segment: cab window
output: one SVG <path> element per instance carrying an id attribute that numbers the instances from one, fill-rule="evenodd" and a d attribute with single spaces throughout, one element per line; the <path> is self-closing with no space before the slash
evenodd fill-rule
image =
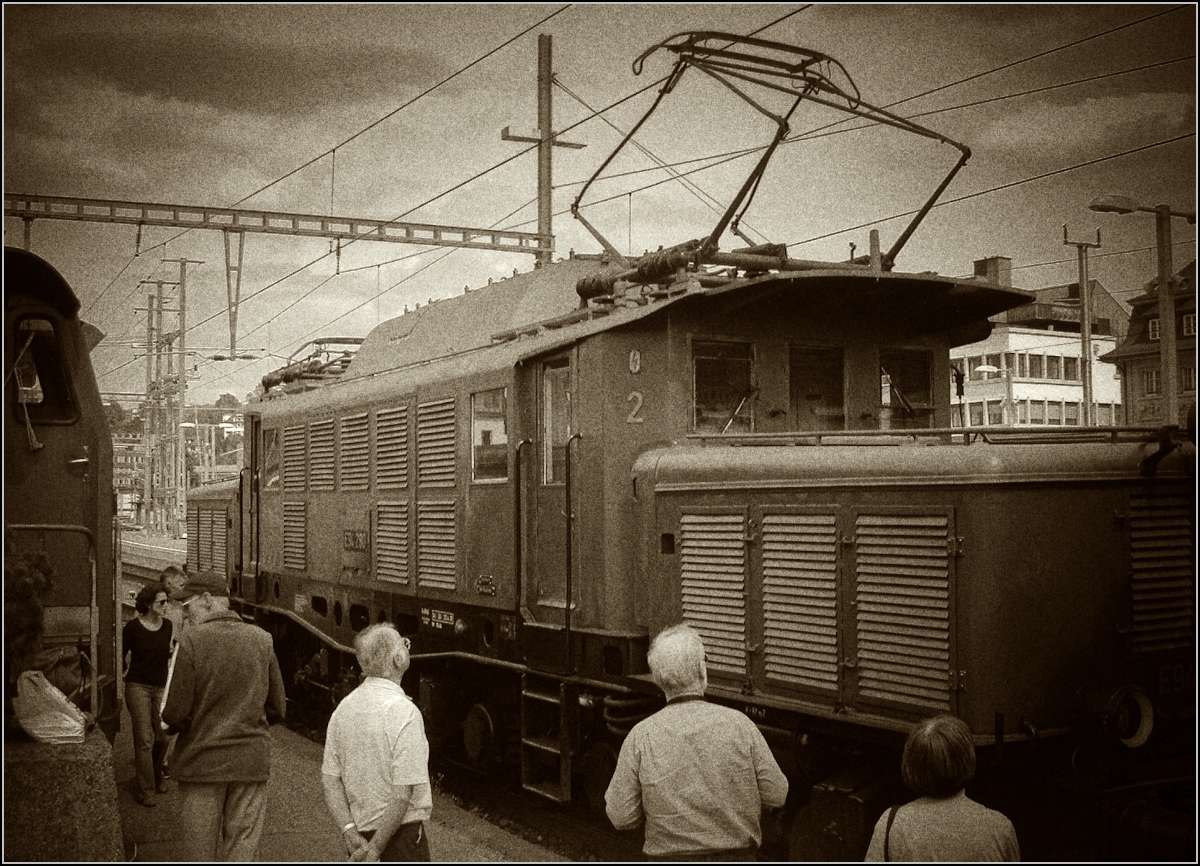
<path id="1" fill-rule="evenodd" d="M 508 478 L 508 447 L 506 393 L 504 387 L 472 394 L 472 447 L 473 481 L 503 480 Z"/>
<path id="2" fill-rule="evenodd" d="M 932 358 L 929 352 L 912 350 L 882 350 L 880 354 L 880 408 L 879 417 L 880 429 L 917 429 L 931 427 L 933 418 L 932 386 Z"/>
<path id="3" fill-rule="evenodd" d="M 6 375 L 6 381 L 15 401 L 14 408 L 19 420 L 46 423 L 73 423 L 78 417 L 59 341 L 52 322 L 45 317 L 28 316 L 18 320 L 10 344 L 12 363 Z"/>
<path id="4" fill-rule="evenodd" d="M 755 393 L 753 385 L 753 348 L 751 343 L 726 341 L 696 340 L 692 345 L 694 382 L 693 401 L 693 430 L 698 433 L 714 433 L 747 434 L 753 432 L 753 408 Z"/>

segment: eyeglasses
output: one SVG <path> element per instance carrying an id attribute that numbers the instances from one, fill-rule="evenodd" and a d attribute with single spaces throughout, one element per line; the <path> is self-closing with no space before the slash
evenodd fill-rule
<path id="1" fill-rule="evenodd" d="M 162 599 L 154 602 L 155 605 L 166 605 L 168 604 L 168 600 L 166 599 Z"/>

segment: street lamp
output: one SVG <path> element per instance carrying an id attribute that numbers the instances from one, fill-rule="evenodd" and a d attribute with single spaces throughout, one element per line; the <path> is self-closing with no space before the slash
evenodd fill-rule
<path id="1" fill-rule="evenodd" d="M 1090 210 L 1105 213 L 1129 214 L 1135 212 L 1147 212 L 1156 214 L 1156 230 L 1158 274 L 1158 298 L 1161 378 L 1164 395 L 1164 424 L 1179 425 L 1177 377 L 1178 359 L 1176 344 L 1171 228 L 1171 216 L 1184 217 L 1189 224 L 1196 224 L 1195 212 L 1176 211 L 1166 204 L 1159 204 L 1153 207 L 1142 206 L 1130 197 L 1119 195 L 1106 195 L 1094 199 L 1089 206 Z"/>
<path id="2" fill-rule="evenodd" d="M 1011 371 L 1007 369 L 1002 369 L 989 364 L 975 366 L 974 371 L 989 374 L 999 373 L 1004 380 L 1005 384 L 1005 395 L 1002 407 L 1002 424 L 1009 426 L 1016 424 Z"/>

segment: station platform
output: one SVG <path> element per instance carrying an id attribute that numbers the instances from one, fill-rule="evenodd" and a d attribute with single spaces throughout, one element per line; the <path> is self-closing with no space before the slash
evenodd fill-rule
<path id="1" fill-rule="evenodd" d="M 277 724 L 271 728 L 273 744 L 271 779 L 268 784 L 268 805 L 265 829 L 258 852 L 259 862 L 336 862 L 348 860 L 324 801 L 320 772 L 323 746 Z M 134 801 L 135 779 L 132 742 L 128 713 L 124 712 L 112 757 L 127 858 L 142 862 L 183 862 L 176 842 L 179 802 L 177 784 L 170 781 L 167 793 L 157 795 L 157 806 L 148 809 Z M 433 860 L 456 862 L 521 862 L 561 860 L 555 852 L 527 841 L 484 820 L 435 790 L 432 819 L 426 825 Z"/>

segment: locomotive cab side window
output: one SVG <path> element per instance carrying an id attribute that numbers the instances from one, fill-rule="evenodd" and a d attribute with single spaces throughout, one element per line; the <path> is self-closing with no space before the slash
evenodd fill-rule
<path id="1" fill-rule="evenodd" d="M 543 484 L 560 484 L 565 482 L 566 456 L 566 445 L 571 435 L 571 413 L 570 368 L 568 359 L 563 358 L 545 363 L 543 367 L 542 398 Z"/>
<path id="2" fill-rule="evenodd" d="M 918 429 L 931 427 L 933 418 L 932 375 L 932 358 L 929 352 L 914 350 L 880 350 L 880 408 L 879 417 L 880 429 Z"/>
<path id="3" fill-rule="evenodd" d="M 829 430 L 842 430 L 845 426 L 844 390 L 844 365 L 843 350 L 839 347 L 809 347 L 793 346 L 790 350 L 790 413 L 792 429 L 804 431 Z"/>
<path id="4" fill-rule="evenodd" d="M 741 342 L 696 340 L 692 345 L 694 383 L 693 404 L 693 430 L 698 433 L 719 433 L 746 434 L 754 432 L 753 407 L 755 392 L 753 381 L 753 344 Z"/>
<path id="5" fill-rule="evenodd" d="M 279 441 L 279 431 L 276 427 L 262 430 L 262 438 L 263 442 L 261 452 L 263 456 L 261 475 L 261 490 L 266 491 L 278 491 L 280 487 L 281 476 L 280 471 L 281 467 Z"/>
<path id="6" fill-rule="evenodd" d="M 46 423 L 73 423 L 78 417 L 59 342 L 52 321 L 39 316 L 27 316 L 18 321 L 10 342 L 14 360 L 6 375 L 6 383 L 12 381 L 15 391 L 14 410 L 19 420 Z"/>
<path id="7" fill-rule="evenodd" d="M 497 388 L 472 394 L 471 408 L 472 412 L 472 477 L 474 481 L 487 481 L 506 480 L 508 476 L 508 449 L 506 388 Z"/>

